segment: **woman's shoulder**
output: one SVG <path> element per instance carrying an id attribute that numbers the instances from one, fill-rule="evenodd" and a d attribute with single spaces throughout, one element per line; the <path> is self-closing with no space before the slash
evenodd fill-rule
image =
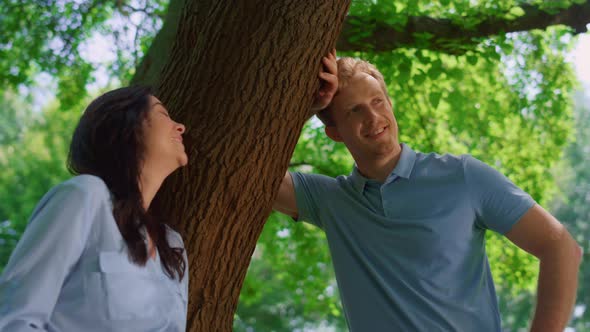
<path id="1" fill-rule="evenodd" d="M 56 199 L 59 201 L 67 202 L 71 202 L 74 204 L 78 204 L 85 202 L 84 204 L 92 204 L 101 205 L 99 204 L 110 202 L 110 192 L 104 181 L 99 177 L 92 175 L 85 174 L 73 177 L 56 185 L 45 194 L 38 205 L 38 209 L 42 207 L 51 200 Z"/>
<path id="2" fill-rule="evenodd" d="M 90 195 L 95 196 L 108 198 L 110 195 L 109 190 L 106 184 L 100 177 L 94 175 L 86 174 L 75 176 L 69 179 L 56 186 L 56 189 L 61 190 L 71 191 Z"/>
<path id="3" fill-rule="evenodd" d="M 105 183 L 99 177 L 88 175 L 76 176 L 58 184 L 48 191 L 38 203 L 33 211 L 29 220 L 29 226 L 37 224 L 45 224 L 49 223 L 55 227 L 63 227 L 62 235 L 68 232 L 72 234 L 86 234 L 92 223 L 88 220 L 94 220 L 101 206 L 105 206 L 110 203 L 110 195 Z M 80 237 L 86 239 L 86 235 Z"/>

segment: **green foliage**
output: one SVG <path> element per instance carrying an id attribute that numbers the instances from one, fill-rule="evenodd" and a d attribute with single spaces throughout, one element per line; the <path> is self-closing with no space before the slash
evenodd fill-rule
<path id="1" fill-rule="evenodd" d="M 84 92 L 84 86 L 89 80 L 89 67 L 80 57 L 79 46 L 95 26 L 103 23 L 110 15 L 106 2 L 100 1 L 73 2 L 48 0 L 38 1 L 5 0 L 0 8 L 0 17 L 2 21 L 3 32 L 0 41 L 0 86 L 10 86 L 14 87 L 20 84 L 30 84 L 33 77 L 43 71 L 59 78 L 62 93 L 67 92 L 63 97 L 68 98 L 68 94 L 79 95 Z M 82 83 L 81 85 L 61 83 L 62 80 L 71 80 Z"/>
<path id="2" fill-rule="evenodd" d="M 11 92 L 5 91 L 0 98 L 0 109 L 3 110 L 0 114 L 0 146 L 8 146 L 22 140 L 23 129 L 27 126 L 28 119 L 30 115 L 27 112 L 28 103 L 23 101 L 15 92 Z"/>
<path id="3" fill-rule="evenodd" d="M 578 305 L 584 306 L 585 310 L 581 316 L 574 319 L 572 324 L 577 330 L 582 331 L 590 330 L 590 285 L 588 281 L 590 277 L 590 170 L 590 130 L 590 96 L 580 94 L 576 97 L 577 105 L 575 113 L 576 129 L 575 141 L 565 150 L 565 157 L 560 166 L 556 170 L 560 191 L 553 203 L 556 217 L 565 224 L 570 232 L 585 252 L 580 271 L 577 301 Z"/>
<path id="4" fill-rule="evenodd" d="M 74 108 L 64 112 L 57 103 L 53 103 L 42 114 L 27 112 L 31 105 L 15 96 L 11 93 L 5 92 L 3 101 L 7 104 L 3 110 L 2 114 L 15 114 L 16 118 L 21 117 L 29 119 L 25 124 L 14 121 L 7 123 L 7 127 L 18 128 L 18 135 L 11 140 L 0 146 L 0 168 L 4 170 L 0 174 L 0 199 L 3 203 L 0 207 L 0 268 L 6 264 L 10 254 L 25 228 L 29 217 L 34 207 L 43 195 L 53 186 L 69 177 L 66 167 L 67 152 L 73 129 L 79 117 L 81 108 L 80 104 Z"/>
<path id="5" fill-rule="evenodd" d="M 269 219 L 262 234 L 241 292 L 240 301 L 234 325 L 235 331 L 247 331 L 249 326 L 261 331 L 290 331 L 307 328 L 314 329 L 322 323 L 344 329 L 345 325 L 342 315 L 333 271 L 323 232 L 309 225 L 297 225 L 286 217 L 274 212 Z"/>
<path id="6" fill-rule="evenodd" d="M 136 66 L 155 34 L 161 26 L 161 20 L 167 4 L 166 0 L 103 1 L 95 0 L 69 1 L 65 0 L 3 0 L 0 10 L 0 23 L 2 30 L 0 37 L 0 93 L 5 87 L 14 88 L 22 84 L 31 86 L 35 77 L 42 72 L 48 73 L 56 79 L 58 84 L 57 96 L 66 110 L 86 96 L 86 85 L 94 82 L 93 72 L 101 65 L 106 65 L 108 74 L 117 78 L 124 84 L 129 81 Z M 87 56 L 83 56 L 84 49 L 92 48 L 93 37 L 106 36 L 114 45 L 113 49 L 93 50 L 100 52 L 116 52 L 116 59 L 108 63 L 99 64 L 90 61 Z"/>
<path id="7" fill-rule="evenodd" d="M 455 56 L 414 48 L 376 54 L 372 52 L 341 54 L 362 57 L 376 64 L 386 78 L 400 128 L 400 140 L 423 152 L 469 153 L 495 167 L 532 195 L 541 204 L 548 204 L 555 191 L 555 179 L 550 170 L 560 159 L 562 150 L 571 138 L 573 73 L 563 56 L 569 47 L 568 29 L 552 29 L 497 36 L 466 45 L 448 40 L 463 55 Z M 166 0 L 105 1 L 85 0 L 73 2 L 62 0 L 27 1 L 5 0 L 0 8 L 0 21 L 3 31 L 0 41 L 0 176 L 0 266 L 5 264 L 35 204 L 50 187 L 68 177 L 65 162 L 71 132 L 84 105 L 87 85 L 95 80 L 97 68 L 102 68 L 111 81 L 127 83 L 159 27 L 167 4 Z M 236 331 L 294 331 L 328 326 L 345 331 L 345 324 L 325 237 L 322 232 L 309 225 L 297 224 L 278 214 L 272 214 L 262 233 L 242 290 L 234 327 Z M 448 19 L 468 29 L 488 18 L 519 18 L 525 5 L 517 0 L 417 0 L 354 0 L 349 14 L 401 28 L 413 15 Z M 536 261 L 511 245 L 503 238 L 489 232 L 486 244 L 498 292 L 504 324 L 509 331 L 525 327 L 530 316 L 537 268 Z M 583 165 L 588 165 L 588 137 L 578 130 L 576 147 L 566 150 L 567 162 L 558 178 L 575 170 L 576 176 L 568 177 L 567 199 L 559 204 L 559 216 L 579 237 L 589 251 L 587 180 L 590 176 Z M 353 161 L 344 146 L 328 139 L 315 118 L 305 126 L 292 159 L 293 169 L 336 176 L 350 173 Z M 41 72 L 49 73 L 57 83 L 56 94 L 59 101 L 39 112 L 31 111 L 33 99 L 15 92 L 21 87 L 35 88 L 33 83 Z M 88 60 L 82 49 L 98 50 L 91 45 L 97 35 L 109 39 L 115 58 L 99 64 Z M 527 2 L 552 10 L 567 7 L 576 1 L 534 1 Z M 354 39 L 372 35 L 374 26 L 359 25 Z M 590 303 L 589 292 L 583 285 L 579 302 Z M 429 44 L 431 35 L 417 36 L 418 46 Z M 587 315 L 577 321 L 580 327 L 590 320 Z M 588 117 L 576 121 L 589 126 Z"/>

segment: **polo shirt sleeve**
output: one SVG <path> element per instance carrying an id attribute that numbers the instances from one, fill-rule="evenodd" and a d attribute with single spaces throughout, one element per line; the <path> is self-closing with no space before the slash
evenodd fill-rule
<path id="1" fill-rule="evenodd" d="M 512 227 L 535 203 L 531 196 L 518 187 L 505 176 L 493 168 L 482 162 L 466 154 L 463 159 L 464 174 L 469 196 L 477 218 L 477 222 L 480 227 L 493 230 L 501 234 L 508 232 Z"/>
<path id="2" fill-rule="evenodd" d="M 305 174 L 297 172 L 292 172 L 291 175 L 293 180 L 298 212 L 298 221 L 306 221 L 324 230 L 324 226 L 320 214 L 320 208 L 325 200 L 329 197 L 328 194 L 330 186 L 334 184 L 334 179 L 327 176 L 316 174 Z"/>
<path id="3" fill-rule="evenodd" d="M 96 194 L 96 188 L 104 193 L 106 186 L 97 177 L 82 176 L 58 185 L 46 194 L 38 204 L 30 219 L 29 223 L 0 278 L 0 331 L 22 332 L 51 330 L 49 321 L 65 280 L 85 248 L 98 202 L 103 201 Z"/>

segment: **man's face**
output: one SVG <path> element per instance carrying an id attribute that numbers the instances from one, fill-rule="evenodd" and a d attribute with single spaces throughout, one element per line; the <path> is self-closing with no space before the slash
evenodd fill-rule
<path id="1" fill-rule="evenodd" d="M 333 99 L 331 107 L 332 117 L 336 126 L 326 126 L 326 134 L 334 140 L 343 142 L 357 162 L 374 160 L 392 153 L 398 144 L 398 132 L 397 123 L 393 113 L 391 100 L 387 97 L 376 79 L 365 73 L 357 73 L 352 77 L 347 86 L 341 89 Z"/>

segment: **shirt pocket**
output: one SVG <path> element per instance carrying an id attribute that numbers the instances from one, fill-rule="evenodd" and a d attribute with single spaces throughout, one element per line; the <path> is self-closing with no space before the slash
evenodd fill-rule
<path id="1" fill-rule="evenodd" d="M 136 265 L 129 260 L 127 253 L 113 252 L 100 252 L 98 259 L 99 271 L 95 277 L 98 282 L 97 289 L 88 289 L 89 292 L 101 291 L 105 299 L 107 319 L 116 320 L 153 319 L 161 316 L 171 310 L 171 300 L 164 281 L 162 277 L 152 272 L 146 267 Z"/>

